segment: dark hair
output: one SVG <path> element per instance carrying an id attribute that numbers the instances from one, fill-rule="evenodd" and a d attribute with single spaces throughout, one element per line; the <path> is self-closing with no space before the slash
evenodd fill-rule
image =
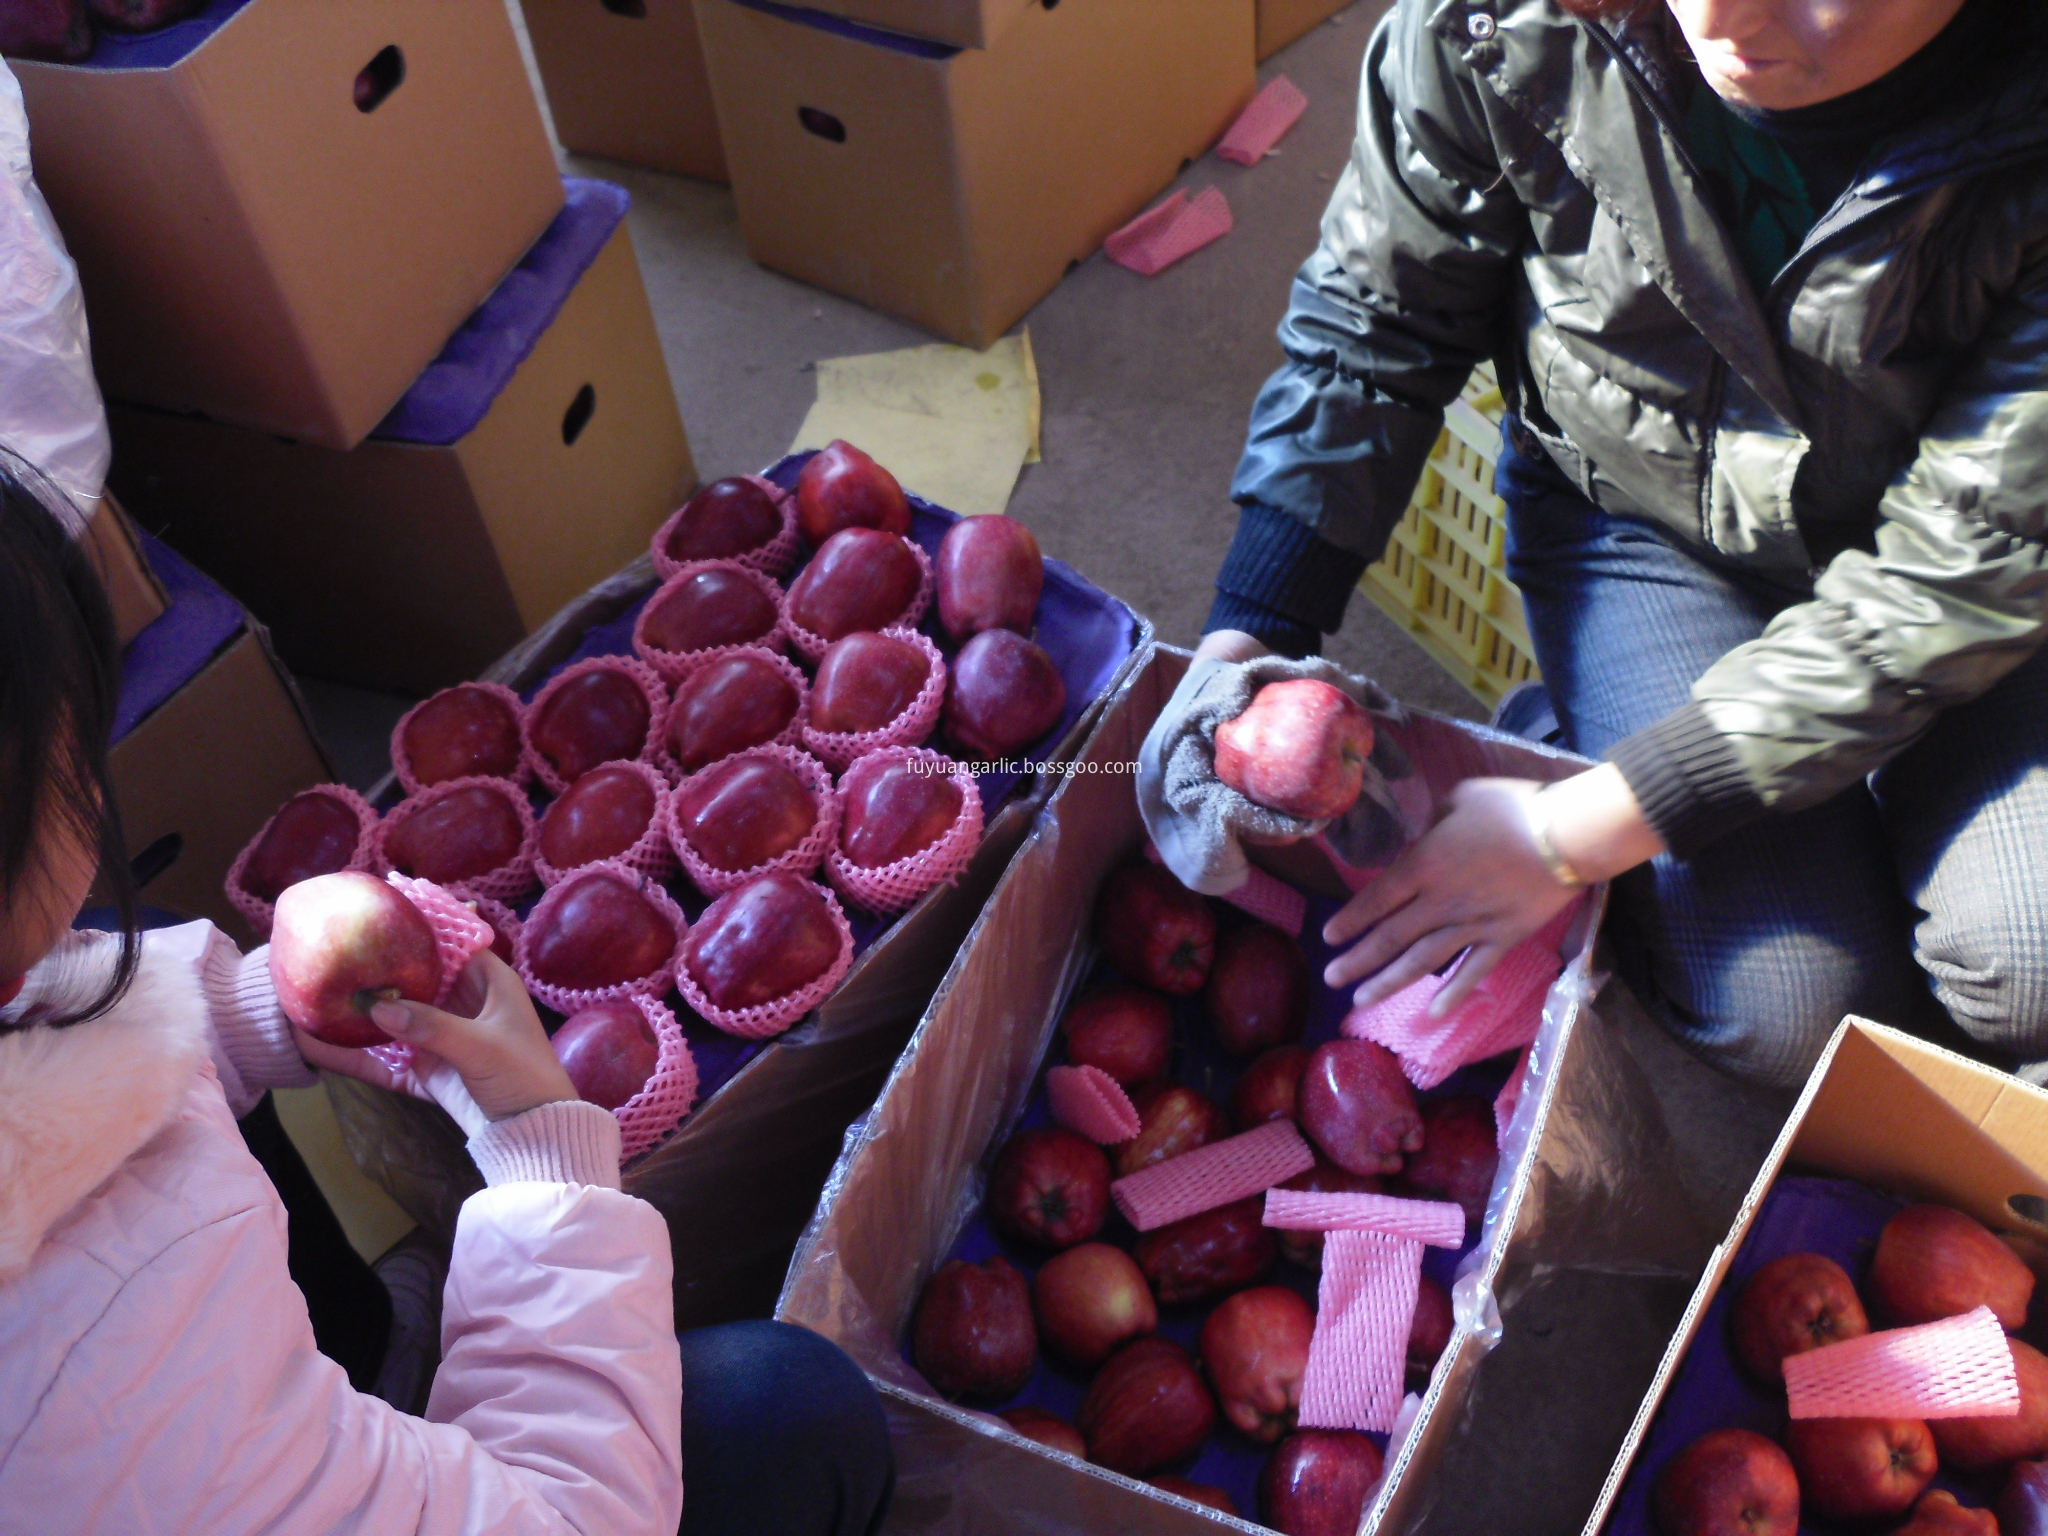
<path id="1" fill-rule="evenodd" d="M 0 911 L 37 858 L 40 831 L 54 821 L 99 850 L 101 884 L 121 918 L 119 961 L 92 996 L 37 1011 L 39 1024 L 75 1023 L 102 1014 L 119 1000 L 132 981 L 139 958 L 134 886 L 110 778 L 108 756 L 120 688 L 120 656 L 110 601 L 89 555 L 73 534 L 83 521 L 64 494 L 26 463 L 0 449 Z"/>

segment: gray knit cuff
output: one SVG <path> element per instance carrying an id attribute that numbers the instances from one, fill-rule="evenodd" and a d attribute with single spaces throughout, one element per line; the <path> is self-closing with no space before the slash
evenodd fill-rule
<path id="1" fill-rule="evenodd" d="M 493 1122 L 468 1140 L 468 1153 L 489 1186 L 518 1182 L 564 1183 L 616 1189 L 620 1187 L 621 1132 L 612 1112 L 582 1100 L 551 1102 L 506 1119 Z"/>
<path id="2" fill-rule="evenodd" d="M 318 1074 L 299 1056 L 290 1025 L 279 1006 L 269 969 L 267 944 L 243 956 L 226 934 L 213 933 L 200 965 L 200 980 L 220 1050 L 253 1097 L 270 1088 L 310 1086 L 318 1081 Z"/>
<path id="3" fill-rule="evenodd" d="M 1766 809 L 1745 775 L 1738 755 L 1701 705 L 1694 701 L 1613 746 L 1605 755 L 1622 772 L 1649 822 L 1674 855 L 1685 860 L 1724 835 L 1761 817 Z"/>

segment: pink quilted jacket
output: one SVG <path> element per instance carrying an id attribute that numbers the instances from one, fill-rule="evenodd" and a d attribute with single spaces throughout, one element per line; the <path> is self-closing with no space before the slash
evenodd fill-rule
<path id="1" fill-rule="evenodd" d="M 286 1213 L 234 1124 L 265 1088 L 311 1082 L 272 999 L 262 951 L 245 959 L 208 923 L 150 934 L 138 984 L 109 1016 L 59 1031 L 36 1026 L 0 1034 L 0 1533 L 60 1533 L 559 1533 L 673 1536 L 681 1514 L 680 1385 L 667 1233 L 657 1212 L 618 1190 L 618 1127 L 608 1112 L 586 1104 L 552 1105 L 491 1127 L 470 1145 L 489 1186 L 462 1208 L 444 1307 L 443 1358 L 424 1419 L 352 1391 L 341 1368 L 316 1352 L 305 1306 L 286 1269 Z M 14 1017 L 67 965 L 95 962 L 106 950 L 84 939 L 33 974 Z"/>

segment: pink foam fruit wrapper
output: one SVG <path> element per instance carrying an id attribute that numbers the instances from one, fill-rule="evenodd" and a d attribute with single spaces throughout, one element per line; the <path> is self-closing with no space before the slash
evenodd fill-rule
<path id="1" fill-rule="evenodd" d="M 781 530 L 769 543 L 731 558 L 777 581 L 787 575 L 797 556 L 800 538 L 796 499 L 793 493 L 758 475 L 740 476 L 766 492 L 776 504 L 781 517 Z M 663 523 L 651 540 L 650 553 L 657 574 L 666 581 L 684 564 L 666 554 L 666 546 L 687 505 L 686 500 Z"/>
<path id="2" fill-rule="evenodd" d="M 823 887 L 818 887 L 841 942 L 837 956 L 825 971 L 804 986 L 777 999 L 745 1009 L 725 1010 L 714 1005 L 679 958 L 675 973 L 675 986 L 687 1003 L 702 1019 L 729 1034 L 748 1039 L 766 1039 L 782 1033 L 807 1015 L 834 991 L 852 964 L 854 945 L 851 929 L 836 897 Z M 717 902 L 700 917 L 699 926 L 713 917 Z"/>
<path id="3" fill-rule="evenodd" d="M 546 705 L 553 695 L 573 679 L 594 671 L 610 670 L 622 673 L 638 685 L 650 705 L 649 730 L 640 750 L 632 757 L 656 764 L 661 729 L 670 703 L 669 689 L 659 672 L 635 656 L 610 654 L 586 658 L 564 668 L 536 692 L 521 726 L 528 762 L 534 775 L 551 794 L 559 796 L 568 788 L 568 782 L 534 745 L 532 732 Z"/>
<path id="4" fill-rule="evenodd" d="M 600 766 L 628 769 L 646 782 L 655 795 L 653 811 L 647 828 L 633 845 L 603 861 L 622 864 L 655 881 L 665 882 L 677 872 L 677 862 L 667 831 L 673 790 L 665 774 L 650 764 L 638 759 Z M 582 865 L 560 870 L 547 861 L 540 849 L 539 831 L 547 819 L 544 812 L 536 825 L 534 871 L 543 886 L 553 886 Z"/>
<path id="5" fill-rule="evenodd" d="M 1467 1226 L 1463 1209 L 1454 1202 L 1412 1199 L 1373 1193 L 1301 1191 L 1274 1188 L 1267 1191 L 1263 1224 L 1280 1229 L 1330 1232 L 1343 1230 L 1376 1232 L 1411 1239 L 1432 1246 L 1458 1248 L 1463 1242 Z"/>
<path id="6" fill-rule="evenodd" d="M 642 995 L 658 997 L 668 992 L 680 967 L 680 954 L 688 926 L 684 912 L 663 886 L 625 864 L 604 860 L 575 871 L 544 893 L 524 921 L 515 944 L 515 967 L 532 996 L 566 1016 L 598 1004 Z M 607 877 L 617 879 L 638 890 L 672 923 L 676 938 L 668 958 L 657 969 L 644 976 L 603 988 L 579 989 L 558 986 L 536 977 L 531 966 L 532 937 L 537 927 L 583 881 Z"/>
<path id="7" fill-rule="evenodd" d="M 806 724 L 802 737 L 807 748 L 834 771 L 842 773 L 857 760 L 885 747 L 922 745 L 937 727 L 943 709 L 948 673 L 942 654 L 929 638 L 914 629 L 892 627 L 882 632 L 885 636 L 917 645 L 927 657 L 928 670 L 925 684 L 909 705 L 880 729 L 859 733 L 827 732 Z"/>
<path id="8" fill-rule="evenodd" d="M 738 649 L 757 648 L 780 652 L 785 642 L 786 633 L 781 590 L 772 578 L 736 559 L 689 562 L 679 566 L 642 607 L 634 623 L 630 642 L 636 655 L 651 666 L 671 686 L 710 661 Z M 776 620 L 767 633 L 749 640 L 684 652 L 672 652 L 655 645 L 647 636 L 649 617 L 665 594 L 702 572 L 715 569 L 733 572 L 755 587 L 775 606 Z"/>
<path id="9" fill-rule="evenodd" d="M 1280 1120 L 1191 1151 L 1113 1181 L 1110 1189 L 1116 1205 L 1139 1231 L 1148 1231 L 1265 1191 L 1315 1166 L 1314 1154 L 1291 1121 Z"/>
<path id="10" fill-rule="evenodd" d="M 1434 1087 L 1463 1066 L 1531 1043 L 1540 1027 L 1544 1000 L 1563 967 L 1554 947 L 1542 944 L 1540 935 L 1513 948 L 1455 1009 L 1442 1019 L 1430 1019 L 1427 1010 L 1448 979 L 1430 975 L 1374 1005 L 1352 1011 L 1340 1026 L 1345 1036 L 1376 1041 L 1396 1053 L 1411 1083 L 1422 1090 Z"/>
<path id="11" fill-rule="evenodd" d="M 654 1071 L 638 1093 L 613 1111 L 622 1131 L 621 1162 L 634 1159 L 663 1141 L 693 1108 L 699 1085 L 698 1068 L 674 1013 L 658 1000 L 641 994 L 630 999 L 654 1029 L 659 1049 Z"/>
<path id="12" fill-rule="evenodd" d="M 495 868 L 469 878 L 447 882 L 447 888 L 460 897 L 489 897 L 505 903 L 515 903 L 529 893 L 536 883 L 535 866 L 537 847 L 536 823 L 526 791 L 515 781 L 501 778 L 467 777 L 440 782 L 395 806 L 376 826 L 373 851 L 378 872 L 390 873 L 395 869 L 387 851 L 390 837 L 413 816 L 451 795 L 478 787 L 498 794 L 513 810 L 521 826 L 521 842 L 514 856 Z"/>
<path id="13" fill-rule="evenodd" d="M 1495 1120 L 1497 1147 L 1504 1149 L 1508 1130 L 1525 1086 L 1531 1058 L 1531 1048 L 1525 1047 L 1521 1053 L 1516 1066 L 1494 1101 L 1493 1110 Z"/>
<path id="14" fill-rule="evenodd" d="M 1229 233 L 1235 225 L 1227 201 L 1217 188 L 1202 189 L 1191 201 L 1181 190 L 1111 234 L 1104 242 L 1105 251 L 1111 261 L 1143 276 L 1151 276 Z"/>
<path id="15" fill-rule="evenodd" d="M 757 647 L 744 647 L 737 650 L 754 652 L 769 661 L 795 688 L 798 700 L 797 712 L 771 741 L 741 750 L 754 750 L 760 746 L 783 745 L 800 749 L 809 713 L 809 679 L 789 658 L 778 651 Z M 686 678 L 655 722 L 651 732 L 650 760 L 675 784 L 689 777 L 671 751 L 669 746 L 674 716 L 686 701 Z M 691 772 L 701 772 L 715 764 L 718 759 Z"/>
<path id="16" fill-rule="evenodd" d="M 1283 75 L 1268 82 L 1239 116 L 1216 147 L 1218 157 L 1246 166 L 1257 165 L 1299 120 L 1307 106 L 1307 97 Z"/>
<path id="17" fill-rule="evenodd" d="M 523 925 L 516 912 L 507 904 L 488 897 L 468 897 L 465 904 L 473 904 L 478 915 L 497 933 L 503 933 L 515 953 L 518 936 Z M 513 963 L 509 956 L 506 963 Z"/>
<path id="18" fill-rule="evenodd" d="M 1141 1129 L 1140 1116 L 1123 1088 L 1100 1067 L 1055 1066 L 1047 1072 L 1046 1088 L 1052 1116 L 1059 1125 L 1099 1145 L 1114 1145 L 1135 1138 Z"/>
<path id="19" fill-rule="evenodd" d="M 1307 899 L 1300 891 L 1260 869 L 1252 866 L 1243 884 L 1218 898 L 1298 939 L 1306 925 Z M 1155 845 L 1148 838 L 1144 848 L 1145 857 L 1152 863 L 1163 865 L 1163 860 Z"/>
<path id="20" fill-rule="evenodd" d="M 433 1006 L 444 1007 L 461 975 L 475 955 L 489 948 L 495 935 L 491 925 L 466 903 L 432 881 L 391 873 L 385 877 L 427 920 L 434 933 L 441 975 Z M 368 1048 L 394 1070 L 406 1070 L 411 1064 L 412 1048 L 402 1041 Z"/>
<path id="21" fill-rule="evenodd" d="M 941 753 L 926 748 L 886 748 L 874 755 L 928 762 L 937 771 L 946 771 L 961 791 L 962 807 L 951 828 L 931 846 L 884 866 L 869 868 L 853 864 L 835 842 L 827 857 L 827 874 L 830 884 L 857 907 L 885 916 L 905 911 L 929 891 L 958 878 L 971 861 L 984 829 L 984 810 L 977 781 L 963 765 Z M 844 808 L 842 804 L 840 825 L 844 827 Z"/>
<path id="22" fill-rule="evenodd" d="M 930 556 L 908 536 L 903 536 L 903 542 L 913 555 L 920 571 L 920 585 L 907 607 L 883 627 L 887 629 L 915 630 L 931 604 L 935 591 L 935 571 Z M 795 617 L 791 609 L 792 584 L 783 591 L 782 611 L 784 626 L 791 644 L 806 661 L 815 665 L 832 642 L 804 627 Z"/>
<path id="23" fill-rule="evenodd" d="M 776 869 L 807 876 L 816 870 L 836 843 L 840 824 L 841 802 L 829 771 L 811 755 L 789 745 L 772 745 L 748 749 L 722 760 L 720 764 L 749 759 L 767 759 L 785 764 L 803 781 L 811 795 L 816 813 L 810 832 L 801 841 L 773 859 L 744 871 L 726 871 L 707 862 L 686 838 L 681 821 L 683 798 L 689 782 L 679 785 L 665 808 L 663 830 L 674 856 L 694 885 L 707 896 L 715 897 Z"/>
<path id="24" fill-rule="evenodd" d="M 496 682 L 470 681 L 445 689 L 409 709 L 398 721 L 391 734 L 390 753 L 393 769 L 407 796 L 415 795 L 429 787 L 420 780 L 415 772 L 404 740 L 407 727 L 418 712 L 443 694 L 460 690 L 472 690 L 491 695 L 507 706 L 520 733 L 523 748 L 526 705 L 512 689 Z M 504 775 L 524 784 L 531 776 L 531 764 L 522 749 L 521 761 L 511 774 Z"/>
<path id="25" fill-rule="evenodd" d="M 272 815 L 237 855 L 224 880 L 224 891 L 229 900 L 259 938 L 267 941 L 274 922 L 275 904 L 248 891 L 242 884 L 247 865 L 278 813 Z M 357 792 L 344 784 L 320 784 L 291 797 L 294 801 L 307 793 L 322 793 L 345 805 L 356 817 L 359 829 L 355 851 L 343 871 L 374 872 L 378 869 L 376 829 L 379 822 L 378 812 Z"/>
<path id="26" fill-rule="evenodd" d="M 2001 1325 L 1988 1305 L 1968 1313 L 1918 1326 L 1881 1331 L 1788 1357 L 1783 1362 L 1791 1418 L 1860 1417 L 1926 1419 L 2017 1416 L 2022 1405 L 2011 1348 Z"/>

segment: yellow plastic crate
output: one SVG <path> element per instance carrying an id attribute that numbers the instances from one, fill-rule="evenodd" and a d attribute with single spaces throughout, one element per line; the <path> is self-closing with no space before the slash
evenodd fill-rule
<path id="1" fill-rule="evenodd" d="M 1360 588 L 1441 665 L 1490 708 L 1512 687 L 1538 676 L 1521 596 L 1505 575 L 1505 506 L 1492 487 L 1505 404 L 1490 364 L 1481 366 L 1446 412 L 1444 429 L 1382 559 L 1365 572 Z"/>

